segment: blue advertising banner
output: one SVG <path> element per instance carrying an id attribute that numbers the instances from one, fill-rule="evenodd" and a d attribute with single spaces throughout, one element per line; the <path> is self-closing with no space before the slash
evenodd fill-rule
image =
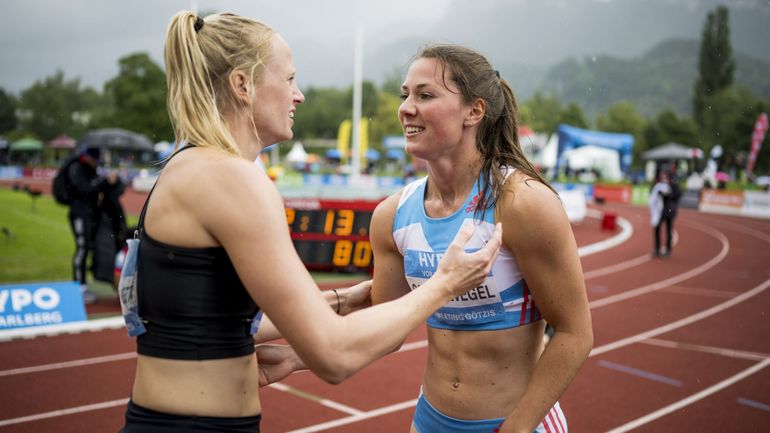
<path id="1" fill-rule="evenodd" d="M 42 283 L 32 283 L 5 285 L 0 285 L 0 331 L 10 329 L 36 326 L 61 324 L 69 322 L 82 321 L 87 319 L 79 284 L 75 282 L 44 282 Z"/>

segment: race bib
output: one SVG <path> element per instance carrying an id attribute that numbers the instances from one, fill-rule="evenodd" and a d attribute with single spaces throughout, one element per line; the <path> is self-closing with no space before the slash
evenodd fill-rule
<path id="1" fill-rule="evenodd" d="M 492 271 L 481 285 L 470 290 L 464 294 L 453 299 L 433 314 L 434 318 L 440 322 L 451 325 L 467 325 L 480 324 L 503 320 L 505 309 Z M 405 276 L 412 290 L 416 289 L 431 277 L 435 272 L 443 252 L 435 252 L 412 250 L 405 250 L 404 261 Z M 475 250 L 465 250 L 470 253 Z"/>
<path id="2" fill-rule="evenodd" d="M 127 240 L 128 247 L 121 273 L 118 290 L 122 313 L 127 330 L 130 337 L 138 336 L 146 332 L 145 326 L 138 314 L 137 283 L 137 258 L 140 240 L 136 239 Z"/>

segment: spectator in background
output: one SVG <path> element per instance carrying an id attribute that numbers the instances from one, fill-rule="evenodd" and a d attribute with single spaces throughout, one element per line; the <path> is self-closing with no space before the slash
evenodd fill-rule
<path id="1" fill-rule="evenodd" d="M 71 196 L 69 207 L 68 217 L 75 242 L 75 250 L 72 260 L 73 280 L 80 283 L 84 302 L 89 303 L 95 302 L 96 297 L 92 290 L 88 287 L 86 274 L 88 257 L 93 247 L 93 243 L 96 217 L 100 192 L 109 185 L 110 181 L 99 176 L 97 172 L 97 168 L 101 152 L 98 147 L 84 147 L 81 151 L 77 161 L 66 166 L 66 184 Z"/>
<path id="2" fill-rule="evenodd" d="M 654 247 L 653 256 L 657 257 L 660 256 L 668 257 L 671 253 L 672 245 L 672 240 L 673 222 L 676 216 L 681 192 L 677 182 L 672 180 L 671 175 L 665 171 L 661 171 L 658 176 L 658 180 L 653 186 L 650 194 L 649 205 L 651 216 L 651 224 L 654 230 Z M 666 228 L 666 249 L 661 254 L 660 245 L 660 239 L 661 227 L 665 222 Z"/>
<path id="3" fill-rule="evenodd" d="M 92 265 L 91 269 L 94 280 L 102 281 L 112 284 L 114 280 L 113 272 L 116 252 L 123 247 L 124 239 L 120 239 L 121 235 L 126 229 L 125 213 L 119 200 L 125 189 L 125 185 L 115 171 L 111 171 L 107 176 L 107 180 L 101 189 L 94 224 L 94 236 L 92 254 Z"/>

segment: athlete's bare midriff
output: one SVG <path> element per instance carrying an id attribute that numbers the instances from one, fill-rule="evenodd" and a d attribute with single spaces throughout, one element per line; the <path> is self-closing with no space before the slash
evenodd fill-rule
<path id="1" fill-rule="evenodd" d="M 222 417 L 232 417 L 253 416 L 261 413 L 259 394 L 259 379 L 256 356 L 252 354 L 248 356 L 216 360 L 194 361 L 171 360 L 139 355 L 138 359 L 132 399 L 137 404 L 152 410 L 171 414 Z"/>
<path id="2" fill-rule="evenodd" d="M 429 348 L 428 361 L 423 384 L 423 392 L 430 403 L 438 410 L 448 416 L 467 420 L 501 418 L 508 415 L 524 392 L 536 363 L 542 351 L 545 322 L 541 320 L 521 327 L 491 331 L 460 331 L 428 327 Z"/>

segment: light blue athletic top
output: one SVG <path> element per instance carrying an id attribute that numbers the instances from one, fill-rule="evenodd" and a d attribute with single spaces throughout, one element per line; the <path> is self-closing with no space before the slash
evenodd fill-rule
<path id="1" fill-rule="evenodd" d="M 404 186 L 394 221 L 393 236 L 398 249 L 404 259 L 405 276 L 412 290 L 418 287 L 435 273 L 438 262 L 460 229 L 466 224 L 476 224 L 473 236 L 466 246 L 466 251 L 477 251 L 492 237 L 495 227 L 493 206 L 487 209 L 481 220 L 473 219 L 479 194 L 479 182 L 475 183 L 464 205 L 451 215 L 441 218 L 432 218 L 426 215 L 423 205 L 427 176 Z M 541 316 L 513 255 L 509 250 L 502 247 L 497 259 L 483 284 L 452 300 L 427 319 L 429 327 L 456 330 L 495 330 L 513 328 L 540 320 Z"/>

